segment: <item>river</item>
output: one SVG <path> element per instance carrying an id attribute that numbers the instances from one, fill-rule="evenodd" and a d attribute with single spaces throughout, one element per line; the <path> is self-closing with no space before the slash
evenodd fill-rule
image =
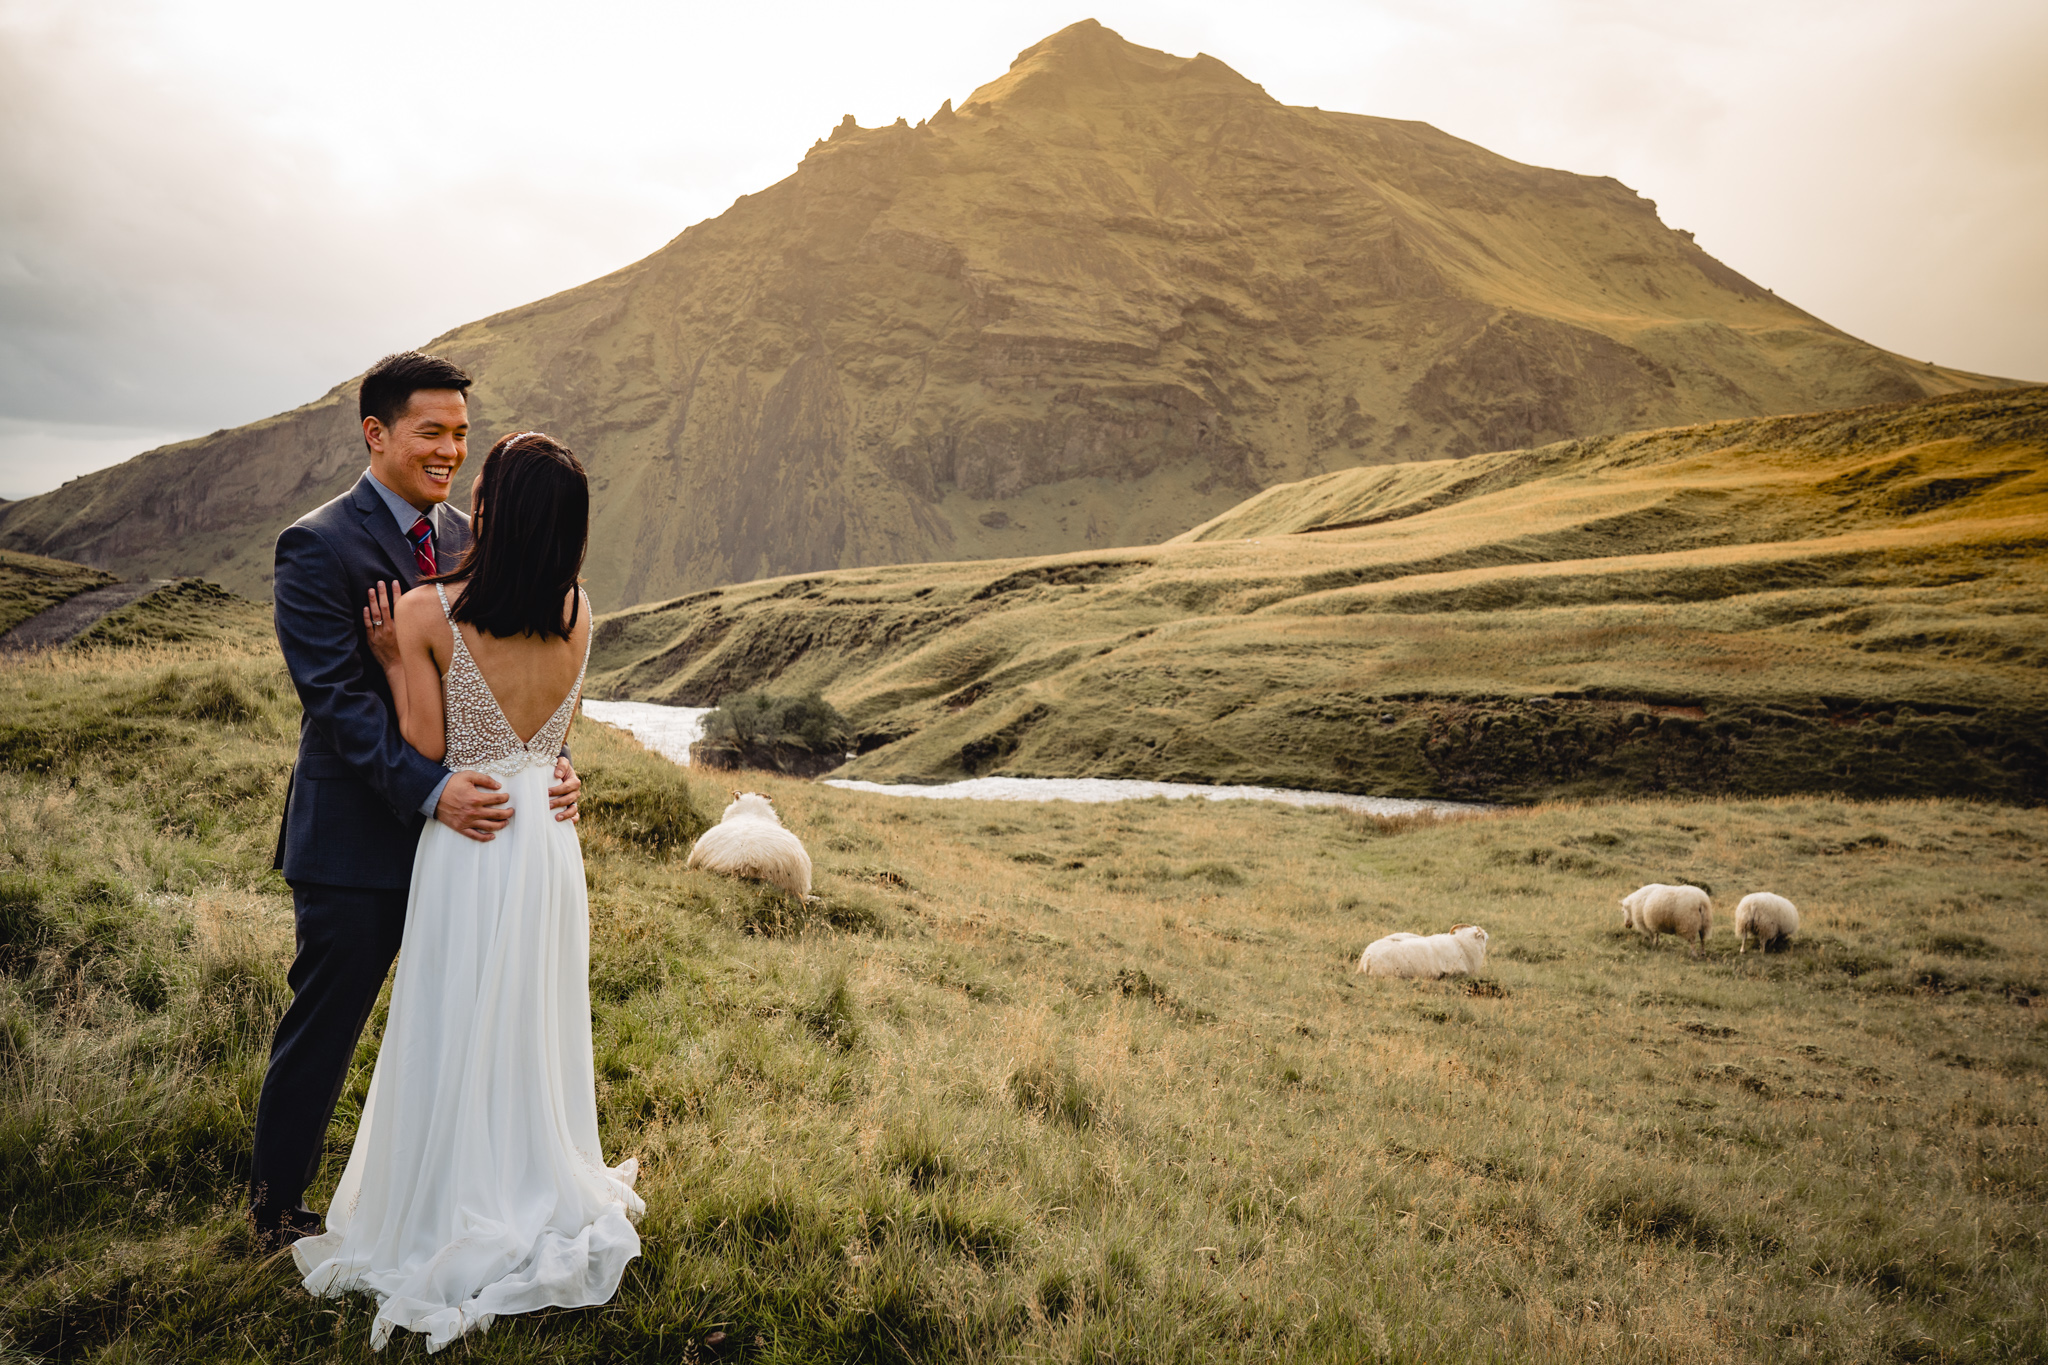
<path id="1" fill-rule="evenodd" d="M 1241 785 L 1231 786 L 1121 779 L 986 777 L 939 784 L 888 784 L 849 779 L 823 779 L 827 786 L 899 797 L 1015 802 L 1059 801 L 1097 803 L 1153 798 L 1269 801 L 1301 806 L 1334 806 L 1379 816 L 1426 812 L 1449 815 L 1491 809 L 1474 803 L 1364 796 L 1356 794 Z M 626 730 L 648 748 L 687 767 L 690 744 L 702 737 L 704 718 L 711 708 L 680 707 L 638 702 L 584 701 L 582 710 L 591 719 Z"/>

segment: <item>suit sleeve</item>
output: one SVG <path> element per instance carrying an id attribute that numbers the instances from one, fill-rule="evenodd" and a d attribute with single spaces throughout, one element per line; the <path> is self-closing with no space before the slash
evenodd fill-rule
<path id="1" fill-rule="evenodd" d="M 366 675 L 370 663 L 360 644 L 360 612 L 343 599 L 348 578 L 327 540 L 307 526 L 289 527 L 277 541 L 273 587 L 277 636 L 306 716 L 332 750 L 401 818 L 411 817 L 449 773 L 403 742 L 394 712 Z"/>

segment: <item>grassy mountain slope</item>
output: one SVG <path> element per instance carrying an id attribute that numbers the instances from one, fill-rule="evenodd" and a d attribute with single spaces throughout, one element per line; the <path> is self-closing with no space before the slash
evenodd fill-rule
<path id="1" fill-rule="evenodd" d="M 0 634 L 81 592 L 118 581 L 111 575 L 84 565 L 45 557 L 0 550 Z"/>
<path id="2" fill-rule="evenodd" d="M 1268 492 L 1167 544 L 1088 555 L 846 571 L 746 584 L 614 614 L 601 622 L 592 686 L 621 696 L 705 704 L 740 688 L 822 689 L 865 736 L 847 775 L 927 781 L 974 774 L 1149 777 L 1511 800 L 1563 793 L 1840 790 L 1868 794 L 1974 793 L 2013 801 L 2048 798 L 2048 388 L 1834 413 L 1706 424 L 1450 461 L 1344 472 Z"/>
<path id="3" fill-rule="evenodd" d="M 1715 260 L 1619 182 L 1518 164 L 1422 124 L 1283 105 L 1220 61 L 1142 49 L 1088 20 L 1023 52 L 1007 74 L 915 126 L 839 127 L 787 178 L 612 276 L 453 331 L 431 343 L 480 377 L 473 410 L 483 439 L 525 426 L 552 430 L 587 458 L 596 485 L 591 586 L 602 609 L 765 575 L 876 564 L 1037 554 L 1160 541 L 1266 487 L 1360 464 L 1443 458 L 1633 428 L 1898 400 L 2006 383 L 1903 358 L 1849 338 Z M 150 454 L 0 510 L 0 545 L 161 575 L 200 576 L 264 597 L 276 530 L 347 486 L 363 465 L 349 381 L 305 408 Z"/>

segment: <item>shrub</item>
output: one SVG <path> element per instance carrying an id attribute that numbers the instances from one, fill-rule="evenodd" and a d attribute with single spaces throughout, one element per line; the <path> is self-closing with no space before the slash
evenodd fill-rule
<path id="1" fill-rule="evenodd" d="M 743 747 L 789 745 L 817 754 L 840 753 L 848 747 L 850 730 L 844 717 L 815 690 L 796 698 L 780 698 L 766 692 L 745 692 L 722 699 L 719 706 L 704 716 L 704 740 Z"/>

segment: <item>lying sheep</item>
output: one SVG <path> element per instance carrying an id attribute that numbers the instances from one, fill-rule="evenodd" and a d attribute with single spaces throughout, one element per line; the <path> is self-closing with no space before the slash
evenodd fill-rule
<path id="1" fill-rule="evenodd" d="M 1359 970 L 1369 976 L 1428 979 L 1459 975 L 1475 975 L 1484 969 L 1488 934 L 1479 926 L 1459 924 L 1446 933 L 1424 936 L 1405 932 L 1389 935 L 1373 942 L 1364 950 L 1359 962 Z"/>
<path id="2" fill-rule="evenodd" d="M 1710 896 L 1699 887 L 1684 885 L 1647 884 L 1621 900 L 1624 926 L 1646 934 L 1674 934 L 1683 939 L 1693 939 L 1703 949 L 1710 926 L 1712 910 Z"/>
<path id="3" fill-rule="evenodd" d="M 1735 925 L 1741 945 L 1739 951 L 1746 952 L 1750 936 L 1755 936 L 1761 951 L 1770 951 L 1774 944 L 1780 948 L 1788 947 L 1799 926 L 1799 917 L 1796 905 L 1782 897 L 1768 892 L 1758 892 L 1744 896 L 1735 909 Z"/>
<path id="4" fill-rule="evenodd" d="M 709 829 L 695 842 L 687 861 L 687 867 L 763 881 L 802 899 L 809 895 L 812 877 L 812 862 L 797 836 L 783 827 L 767 795 L 735 792 L 733 801 L 723 812 L 720 823 Z"/>

